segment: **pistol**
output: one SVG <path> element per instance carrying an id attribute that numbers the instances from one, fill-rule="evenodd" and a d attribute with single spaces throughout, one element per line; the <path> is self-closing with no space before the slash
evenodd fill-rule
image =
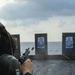
<path id="1" fill-rule="evenodd" d="M 19 59 L 19 61 L 21 64 L 28 59 L 30 51 L 29 52 L 29 48 L 27 49 L 26 50 L 23 54 Z"/>
<path id="2" fill-rule="evenodd" d="M 19 61 L 21 64 L 29 58 L 30 49 L 29 51 L 29 49 L 31 48 L 27 48 L 25 52 L 23 54 L 19 59 Z M 33 46 L 31 50 L 35 49 L 34 48 Z"/>

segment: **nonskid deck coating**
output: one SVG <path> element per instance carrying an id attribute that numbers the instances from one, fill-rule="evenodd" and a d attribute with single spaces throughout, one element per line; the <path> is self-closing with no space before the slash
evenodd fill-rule
<path id="1" fill-rule="evenodd" d="M 75 60 L 33 60 L 33 62 L 34 70 L 33 75 L 75 75 Z"/>

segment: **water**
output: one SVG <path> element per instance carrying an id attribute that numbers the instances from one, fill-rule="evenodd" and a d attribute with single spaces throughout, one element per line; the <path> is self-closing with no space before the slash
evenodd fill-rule
<path id="1" fill-rule="evenodd" d="M 62 43 L 60 42 L 48 42 L 48 55 L 59 55 L 57 54 L 61 55 L 62 53 Z M 35 43 L 33 42 L 22 42 L 20 43 L 21 49 L 21 54 L 23 54 L 23 51 L 24 53 L 26 48 L 30 48 L 34 47 L 35 48 Z M 35 55 L 35 50 L 36 49 L 30 51 L 30 55 Z"/>

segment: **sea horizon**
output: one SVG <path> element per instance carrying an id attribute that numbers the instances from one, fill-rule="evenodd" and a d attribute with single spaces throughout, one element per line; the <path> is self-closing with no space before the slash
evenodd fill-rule
<path id="1" fill-rule="evenodd" d="M 46 54 L 51 55 L 61 55 L 62 53 L 62 42 L 58 42 L 54 41 L 56 42 L 52 41 L 54 42 L 47 42 L 48 53 Z M 34 50 L 30 51 L 30 55 L 35 55 L 35 42 L 20 42 L 20 47 L 21 53 L 22 55 L 24 51 L 25 53 L 25 49 L 30 48 L 30 50 L 33 46 L 34 48 Z"/>

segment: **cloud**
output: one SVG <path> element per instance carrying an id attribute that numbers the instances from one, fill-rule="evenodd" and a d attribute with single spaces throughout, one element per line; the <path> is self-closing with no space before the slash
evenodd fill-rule
<path id="1" fill-rule="evenodd" d="M 14 0 L 14 2 L 9 3 L 2 8 L 0 8 L 0 20 L 6 27 L 8 31 L 12 34 L 20 34 L 21 40 L 22 41 L 34 41 L 34 34 L 37 33 L 47 33 L 48 35 L 48 41 L 61 41 L 62 39 L 62 33 L 65 32 L 74 32 L 75 30 L 75 0 Z"/>
<path id="2" fill-rule="evenodd" d="M 50 18 L 50 19 L 43 21 L 40 22 L 35 25 L 35 24 L 28 26 L 29 25 L 25 26 L 22 26 L 20 25 L 14 28 L 14 25 L 13 27 L 9 26 L 9 28 L 6 24 L 7 30 L 10 30 L 8 31 L 12 34 L 16 33 L 14 34 L 20 34 L 21 40 L 22 41 L 36 41 L 34 40 L 35 38 L 35 34 L 38 33 L 47 33 L 48 35 L 48 41 L 54 41 L 52 40 L 56 41 L 56 38 L 58 41 L 61 36 L 61 31 L 59 27 L 58 29 L 58 23 L 59 19 L 56 20 L 55 18 Z"/>
<path id="3" fill-rule="evenodd" d="M 66 17 L 65 15 L 65 17 L 63 16 L 59 17 L 61 16 L 58 17 L 54 16 L 56 17 L 52 17 L 46 20 L 43 20 L 38 23 L 35 24 L 35 23 L 30 24 L 30 26 L 27 22 L 25 25 L 25 21 L 23 26 L 23 21 L 19 20 L 13 21 L 7 21 L 1 20 L 1 21 L 5 26 L 8 31 L 12 34 L 20 34 L 20 40 L 21 42 L 24 41 L 28 41 L 26 42 L 31 41 L 33 41 L 34 43 L 35 39 L 35 34 L 38 33 L 47 33 L 48 37 L 48 41 L 62 41 L 62 33 L 65 32 L 75 32 L 75 20 L 74 22 L 75 18 L 74 16 L 70 16 Z"/>
<path id="4" fill-rule="evenodd" d="M 75 17 L 75 0 L 24 0 L 26 1 L 22 0 L 17 0 L 13 3 L 8 4 L 1 9 L 0 10 L 0 19 L 11 20 L 21 19 L 22 20 L 31 19 L 35 19 L 40 20 L 38 19 L 43 20 L 50 18 L 48 17 L 57 16 L 73 16 L 74 15 Z"/>

